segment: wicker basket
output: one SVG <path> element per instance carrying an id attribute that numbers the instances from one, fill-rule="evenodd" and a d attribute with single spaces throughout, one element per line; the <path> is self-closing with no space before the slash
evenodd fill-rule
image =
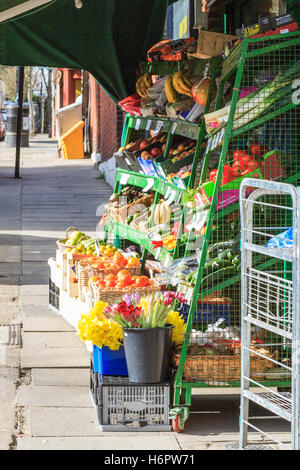
<path id="1" fill-rule="evenodd" d="M 101 281 L 104 277 L 110 274 L 117 274 L 120 268 L 116 269 L 100 269 L 94 268 L 88 263 L 84 261 L 79 261 L 81 262 L 76 263 L 76 273 L 78 281 L 79 293 L 79 297 L 84 301 L 84 288 L 87 288 L 89 279 L 93 276 L 98 276 Z M 132 267 L 126 268 L 132 276 L 141 274 L 141 267 L 140 266 L 136 267 Z"/>
<path id="2" fill-rule="evenodd" d="M 117 303 L 121 301 L 124 295 L 128 294 L 130 295 L 136 293 L 141 297 L 143 297 L 151 294 L 154 292 L 160 291 L 160 285 L 156 284 L 152 286 L 140 288 L 136 287 L 130 287 L 122 289 L 114 288 L 99 288 L 94 282 L 89 282 L 89 284 L 94 302 L 100 300 L 105 302 L 111 304 Z"/>
<path id="3" fill-rule="evenodd" d="M 64 238 L 57 241 L 56 243 L 59 250 L 63 252 L 66 250 L 64 249 L 74 248 L 82 241 L 85 239 L 89 239 L 90 237 L 86 235 L 86 236 L 81 237 L 78 241 L 77 245 L 75 246 L 69 247 L 71 246 L 66 245 L 66 241 L 67 242 L 71 232 L 74 231 L 79 231 L 79 229 L 75 227 L 70 227 L 66 230 Z"/>
<path id="4" fill-rule="evenodd" d="M 148 194 L 130 204 L 124 206 L 120 208 L 110 207 L 108 205 L 107 212 L 110 218 L 116 221 L 121 223 L 125 223 L 126 219 L 130 212 L 134 213 L 135 212 L 134 207 L 135 205 L 137 210 L 136 213 L 138 210 L 138 205 L 142 205 L 141 209 L 145 207 L 150 207 L 152 204 L 154 199 L 154 195 L 152 194 Z"/>
<path id="5" fill-rule="evenodd" d="M 190 355 L 188 354 L 184 365 L 183 376 L 183 380 L 188 381 L 197 382 L 195 381 L 214 383 L 218 383 L 239 382 L 241 378 L 241 358 L 239 354 L 235 355 Z M 258 356 L 254 355 L 250 358 L 251 370 L 251 376 L 255 375 L 259 375 L 260 380 L 263 379 L 266 372 L 274 367 L 274 363 Z M 180 354 L 173 354 L 173 362 L 175 366 L 179 366 Z"/>

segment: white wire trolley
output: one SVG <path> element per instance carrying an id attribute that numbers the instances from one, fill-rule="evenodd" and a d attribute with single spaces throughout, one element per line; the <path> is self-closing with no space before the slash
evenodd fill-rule
<path id="1" fill-rule="evenodd" d="M 300 376 L 298 350 L 300 334 L 299 298 L 300 292 L 299 272 L 300 202 L 300 190 L 289 184 L 247 178 L 243 180 L 240 190 L 241 234 L 241 397 L 240 430 L 240 449 L 246 449 L 249 439 L 249 430 L 257 432 L 276 443 L 274 448 L 287 448 L 295 450 L 300 449 L 299 418 L 300 394 Z M 251 362 L 258 357 L 265 359 L 264 366 L 260 372 L 253 373 Z M 262 412 L 257 416 L 250 416 L 251 407 Z"/>

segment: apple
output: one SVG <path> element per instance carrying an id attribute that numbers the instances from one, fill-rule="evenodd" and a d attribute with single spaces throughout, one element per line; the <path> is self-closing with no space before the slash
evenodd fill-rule
<path id="1" fill-rule="evenodd" d="M 142 141 L 140 144 L 140 150 L 142 150 L 148 146 L 148 142 L 146 141 Z"/>
<path id="2" fill-rule="evenodd" d="M 160 149 L 155 147 L 156 148 L 153 148 L 150 152 L 153 157 L 157 157 L 157 156 L 161 155 L 161 151 Z"/>
<path id="3" fill-rule="evenodd" d="M 177 149 L 179 150 L 177 151 L 181 151 L 185 150 L 186 147 L 185 144 L 180 144 L 181 145 L 178 145 Z"/>

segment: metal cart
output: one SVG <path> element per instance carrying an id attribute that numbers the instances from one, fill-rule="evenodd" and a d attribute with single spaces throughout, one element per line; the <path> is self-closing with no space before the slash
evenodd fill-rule
<path id="1" fill-rule="evenodd" d="M 274 416 L 284 420 L 291 435 L 290 449 L 300 450 L 299 417 L 300 393 L 300 372 L 297 351 L 300 333 L 299 274 L 300 221 L 299 216 L 300 190 L 289 184 L 251 179 L 244 179 L 240 189 L 241 238 L 241 333 L 241 405 L 240 428 L 240 448 L 247 448 L 249 428 L 262 434 L 282 447 L 288 447 L 280 438 L 278 426 Z M 258 417 L 249 417 L 250 403 L 254 403 L 273 414 L 266 427 L 262 427 L 262 421 Z M 265 362 L 265 372 L 261 374 L 252 374 L 251 362 L 258 357 Z M 262 348 L 258 348 L 253 339 L 252 329 L 258 327 L 263 333 L 264 343 Z M 257 257 L 264 257 L 267 267 L 263 270 L 257 269 Z M 273 379 L 286 381 L 285 386 L 274 389 Z M 249 194 L 249 187 L 256 189 Z M 289 236 L 292 230 L 293 239 Z"/>

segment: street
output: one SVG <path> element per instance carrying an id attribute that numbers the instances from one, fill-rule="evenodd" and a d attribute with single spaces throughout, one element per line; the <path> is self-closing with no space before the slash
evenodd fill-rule
<path id="1" fill-rule="evenodd" d="M 39 134 L 31 142 L 30 148 L 22 149 L 21 179 L 14 179 L 14 149 L 8 149 L 3 141 L 0 145 L 0 199 L 1 203 L 0 224 L 0 449 L 32 450 L 47 449 L 114 450 L 192 450 L 237 448 L 239 433 L 239 389 L 199 389 L 194 392 L 191 415 L 182 434 L 171 432 L 144 433 L 140 432 L 100 432 L 97 427 L 97 418 L 89 394 L 89 354 L 85 346 L 78 338 L 73 328 L 62 318 L 48 309 L 48 287 L 49 273 L 48 258 L 55 255 L 57 239 L 62 238 L 67 227 L 73 226 L 93 234 L 100 218 L 96 214 L 97 208 L 107 201 L 112 191 L 111 187 L 99 176 L 90 159 L 65 161 L 57 157 L 57 142 Z M 266 420 L 265 427 L 268 431 L 281 428 L 281 439 L 288 441 L 287 427 L 283 421 L 272 419 Z M 253 444 L 268 444 L 266 439 L 254 432 L 250 432 Z M 262 426 L 263 411 L 253 409 Z"/>

